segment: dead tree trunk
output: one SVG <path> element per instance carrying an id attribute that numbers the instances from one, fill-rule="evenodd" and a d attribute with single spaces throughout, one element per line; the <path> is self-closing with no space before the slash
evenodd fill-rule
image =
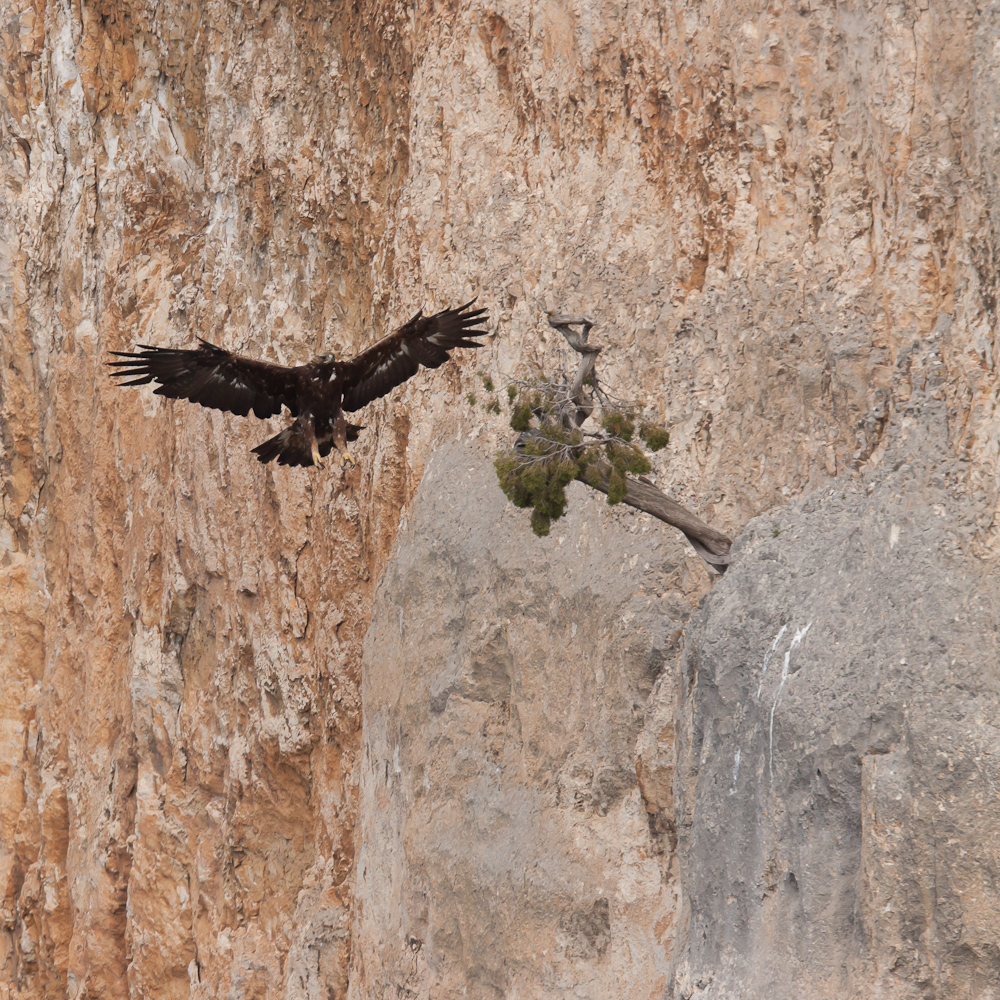
<path id="1" fill-rule="evenodd" d="M 659 519 L 681 531 L 701 558 L 720 574 L 724 572 L 730 561 L 731 538 L 713 528 L 648 482 L 628 477 L 626 481 L 627 490 L 624 502 Z M 568 418 L 574 428 L 579 428 L 594 410 L 593 398 L 584 389 L 587 378 L 593 375 L 601 346 L 589 343 L 588 337 L 594 322 L 585 316 L 563 316 L 550 313 L 547 318 L 550 326 L 562 333 L 571 348 L 580 354 L 580 364 L 570 394 L 576 408 L 575 413 Z M 599 467 L 589 467 L 579 480 L 605 494 L 609 492 L 610 468 Z M 581 328 L 579 334 L 572 328 L 576 326 Z"/>

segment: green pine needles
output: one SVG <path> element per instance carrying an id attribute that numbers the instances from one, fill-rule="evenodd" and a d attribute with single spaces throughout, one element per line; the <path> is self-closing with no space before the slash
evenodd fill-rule
<path id="1" fill-rule="evenodd" d="M 514 382 L 506 389 L 511 410 L 510 425 L 520 435 L 515 449 L 498 456 L 494 463 L 501 488 L 514 506 L 532 509 L 531 526 L 537 536 L 549 535 L 552 522 L 563 516 L 567 506 L 566 487 L 576 478 L 586 483 L 607 482 L 608 504 L 617 504 L 627 499 L 629 475 L 643 475 L 652 469 L 644 449 L 659 451 L 669 443 L 669 432 L 639 415 L 639 405 L 613 400 L 592 381 L 592 387 L 600 405 L 595 415 L 593 402 L 587 401 L 582 407 L 580 397 L 572 398 L 567 380 L 556 381 Z M 592 429 L 587 430 L 587 419 L 592 417 Z"/>

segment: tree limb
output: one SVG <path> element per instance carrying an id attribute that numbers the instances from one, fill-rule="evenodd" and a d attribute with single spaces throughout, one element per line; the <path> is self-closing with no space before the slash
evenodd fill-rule
<path id="1" fill-rule="evenodd" d="M 602 346 L 588 343 L 588 335 L 595 322 L 584 316 L 563 316 L 550 312 L 547 317 L 550 326 L 562 333 L 571 348 L 581 355 L 577 373 L 570 391 L 570 397 L 576 406 L 575 423 L 578 428 L 590 416 L 594 408 L 593 398 L 583 392 L 583 386 L 587 377 L 593 373 L 598 354 L 603 350 Z M 577 325 L 582 326 L 579 334 L 571 328 Z"/>
<path id="2" fill-rule="evenodd" d="M 701 558 L 719 573 L 724 573 L 731 560 L 729 553 L 733 541 L 728 536 L 712 528 L 680 504 L 668 497 L 653 485 L 626 478 L 626 495 L 622 502 L 650 514 L 681 531 Z M 609 491 L 610 471 L 605 467 L 589 467 L 580 478 L 583 483 L 605 494 Z"/>
<path id="3" fill-rule="evenodd" d="M 733 541 L 727 535 L 714 529 L 680 504 L 668 497 L 651 483 L 626 477 L 626 494 L 622 502 L 650 514 L 682 532 L 700 557 L 721 575 L 727 568 L 731 560 L 729 553 Z M 611 468 L 605 463 L 601 465 L 589 465 L 584 473 L 577 477 L 579 481 L 607 495 L 610 487 Z M 514 449 L 522 453 L 527 440 L 542 441 L 551 446 L 551 441 L 538 431 L 530 430 L 519 434 Z"/>
<path id="4" fill-rule="evenodd" d="M 584 354 L 590 353 L 597 354 L 603 349 L 601 346 L 588 344 L 589 330 L 595 325 L 594 321 L 585 316 L 564 316 L 549 311 L 547 318 L 550 326 L 562 333 L 571 347 L 579 353 Z M 572 329 L 573 325 L 583 327 L 579 334 Z"/>

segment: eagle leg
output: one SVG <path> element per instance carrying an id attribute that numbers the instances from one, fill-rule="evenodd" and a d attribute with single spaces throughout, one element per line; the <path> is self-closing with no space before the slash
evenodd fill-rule
<path id="1" fill-rule="evenodd" d="M 307 415 L 302 421 L 302 425 L 310 452 L 313 466 L 320 469 L 324 468 L 324 463 L 319 451 L 319 443 L 316 434 L 315 420 L 311 415 Z"/>
<path id="2" fill-rule="evenodd" d="M 334 444 L 340 454 L 339 464 L 342 471 L 345 467 L 348 461 L 352 467 L 356 466 L 356 461 L 347 448 L 347 425 L 346 418 L 342 410 L 338 415 L 334 423 L 333 434 Z"/>

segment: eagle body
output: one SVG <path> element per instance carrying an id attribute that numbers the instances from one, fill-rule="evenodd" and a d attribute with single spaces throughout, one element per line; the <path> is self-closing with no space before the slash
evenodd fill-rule
<path id="1" fill-rule="evenodd" d="M 243 416 L 271 417 L 286 408 L 296 420 L 278 434 L 253 449 L 259 461 L 298 466 L 318 465 L 335 447 L 341 455 L 341 464 L 354 461 L 347 450 L 347 443 L 356 439 L 363 427 L 347 422 L 345 412 L 354 412 L 411 378 L 420 367 L 437 368 L 449 359 L 451 349 L 483 347 L 474 337 L 487 335 L 484 329 L 472 329 L 482 322 L 486 309 L 472 309 L 473 302 L 426 317 L 420 311 L 407 323 L 353 359 L 341 361 L 327 354 L 305 365 L 287 367 L 243 357 L 201 340 L 198 349 L 182 350 L 141 345 L 136 353 L 109 352 L 126 360 L 109 362 L 112 377 L 128 379 L 119 383 L 127 386 L 157 383 L 156 393 L 171 398 L 179 398 Z"/>
<path id="2" fill-rule="evenodd" d="M 252 450 L 264 464 L 276 458 L 279 464 L 294 465 L 319 465 L 335 446 L 344 455 L 347 441 L 356 439 L 361 428 L 346 421 L 343 408 L 343 387 L 335 360 L 313 362 L 293 369 L 295 385 L 295 406 L 288 409 L 298 418 L 280 433 Z"/>

